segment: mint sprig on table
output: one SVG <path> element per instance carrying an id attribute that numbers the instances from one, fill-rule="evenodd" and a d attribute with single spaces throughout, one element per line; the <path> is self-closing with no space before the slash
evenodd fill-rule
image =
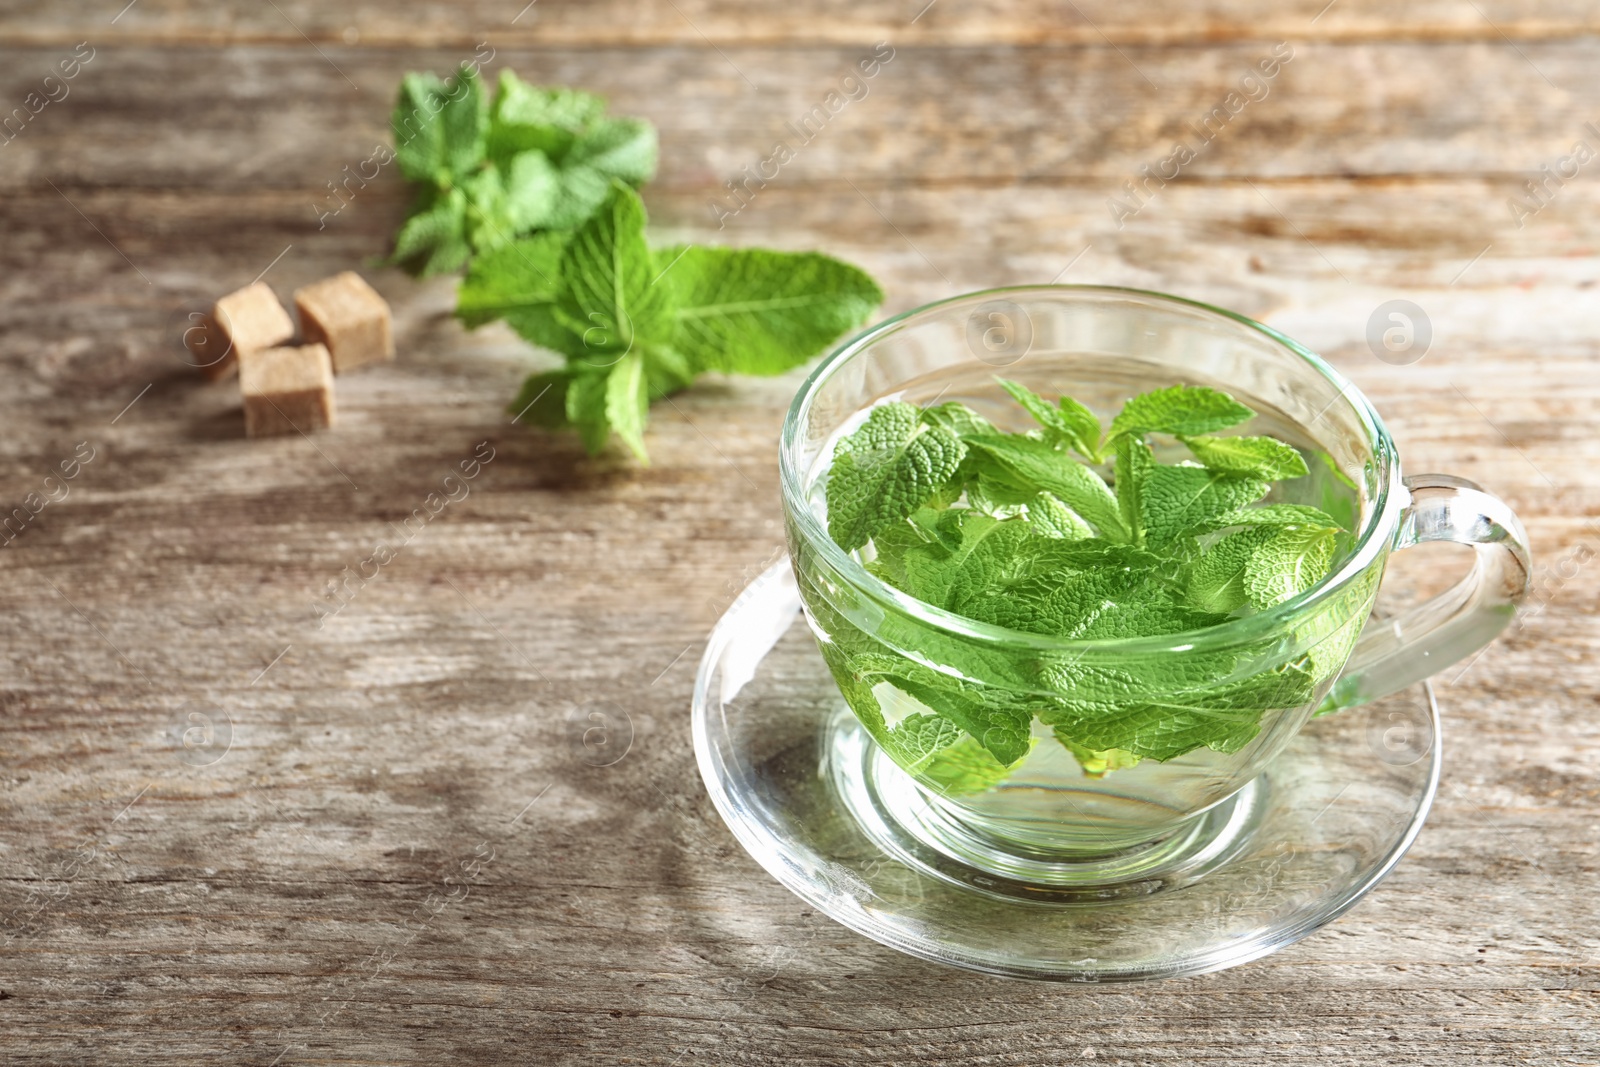
<path id="1" fill-rule="evenodd" d="M 1309 505 L 1262 502 L 1276 483 L 1309 474 L 1300 452 L 1276 437 L 1217 435 L 1254 417 L 1252 410 L 1213 388 L 1178 385 L 1132 397 L 1106 429 L 1087 407 L 1066 396 L 1051 403 L 1018 383 L 999 381 L 1038 425 L 1026 433 L 1004 433 L 959 402 L 923 409 L 899 401 L 876 405 L 857 429 L 837 443 L 825 489 L 829 533 L 842 548 L 860 552 L 871 573 L 919 600 L 976 621 L 1063 639 L 1118 639 L 1185 633 L 1273 607 L 1306 591 L 1327 576 L 1345 532 L 1330 514 Z M 911 639 L 926 662 L 962 666 L 965 680 L 887 650 L 841 617 L 818 620 L 831 639 L 824 653 L 862 722 L 903 762 L 957 791 L 988 787 L 1031 750 L 1035 717 L 1095 776 L 1148 759 L 1167 760 L 1201 747 L 1233 753 L 1255 738 L 1265 712 L 1307 704 L 1359 630 L 1360 618 L 1289 663 L 1272 660 L 1268 646 L 1113 662 L 986 654 L 977 663 L 959 641 L 922 629 Z M 929 708 L 889 728 L 873 687 L 885 682 Z M 1159 463 L 1151 437 L 1173 437 L 1193 458 Z M 941 754 L 928 750 L 953 725 L 964 739 Z M 1251 672 L 1251 662 L 1276 664 Z"/>
<path id="2" fill-rule="evenodd" d="M 502 318 L 528 342 L 566 357 L 564 367 L 530 376 L 511 408 L 519 421 L 576 430 L 590 453 L 601 450 L 614 432 L 642 462 L 648 459 L 643 438 L 649 403 L 685 388 L 704 372 L 773 376 L 797 367 L 867 320 L 884 295 L 864 271 L 825 255 L 680 244 L 652 250 L 645 238 L 645 209 L 634 187 L 653 176 L 657 155 L 655 131 L 643 120 L 606 117 L 602 98 L 572 89 L 535 87 L 504 71 L 491 104 L 473 68 L 464 66 L 451 83 L 423 73 L 405 76 L 393 120 L 401 171 L 419 187 L 419 202 L 397 236 L 394 259 L 429 275 L 472 266 L 458 293 L 457 317 L 471 327 Z"/>
<path id="3" fill-rule="evenodd" d="M 567 356 L 564 368 L 530 376 L 512 407 L 522 419 L 546 426 L 576 426 L 588 450 L 597 452 L 614 431 L 642 461 L 647 458 L 642 436 L 649 402 L 684 388 L 705 371 L 771 376 L 800 365 L 842 334 L 860 325 L 883 298 L 876 284 L 861 270 L 822 254 L 680 245 L 651 250 L 645 239 L 646 214 L 637 193 L 617 181 L 597 213 L 574 232 L 542 234 L 477 257 L 459 292 L 457 314 L 471 327 L 501 317 L 526 340 Z"/>

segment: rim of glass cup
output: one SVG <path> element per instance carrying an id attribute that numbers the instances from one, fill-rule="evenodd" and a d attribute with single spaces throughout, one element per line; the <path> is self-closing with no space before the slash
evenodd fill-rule
<path id="1" fill-rule="evenodd" d="M 1256 641 L 1311 606 L 1335 594 L 1374 564 L 1387 546 L 1405 502 L 1395 446 L 1377 411 L 1356 387 L 1318 355 L 1277 330 L 1248 317 L 1198 301 L 1159 292 L 1128 287 L 1074 284 L 1001 287 L 961 294 L 905 311 L 863 330 L 832 350 L 805 380 L 786 414 L 780 442 L 780 481 L 785 506 L 807 542 L 843 578 L 884 607 L 944 631 L 972 640 L 1036 650 L 1078 652 L 1113 650 L 1119 653 L 1179 652 Z M 1196 630 L 1134 638 L 1100 639 L 1065 639 L 1005 628 L 972 620 L 917 599 L 878 579 L 832 539 L 806 497 L 805 472 L 799 469 L 799 436 L 813 401 L 822 386 L 851 359 L 910 320 L 953 304 L 1001 295 L 1052 293 L 1099 294 L 1130 296 L 1199 310 L 1259 333 L 1306 362 L 1338 389 L 1338 397 L 1351 406 L 1366 431 L 1369 451 L 1378 468 L 1377 494 L 1354 547 L 1338 569 L 1305 592 L 1265 611 Z"/>

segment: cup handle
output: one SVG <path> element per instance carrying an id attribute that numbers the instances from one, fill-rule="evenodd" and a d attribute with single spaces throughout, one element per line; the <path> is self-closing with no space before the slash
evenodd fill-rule
<path id="1" fill-rule="evenodd" d="M 1510 622 L 1530 586 L 1531 562 L 1526 533 L 1517 517 L 1505 503 L 1468 480 L 1440 474 L 1423 474 L 1404 479 L 1411 498 L 1402 515 L 1394 546 L 1397 551 L 1426 542 L 1446 541 L 1473 546 L 1476 560 L 1470 573 L 1450 589 L 1391 618 L 1371 620 L 1362 632 L 1342 675 L 1319 710 L 1320 714 L 1367 703 L 1415 684 L 1485 648 Z"/>

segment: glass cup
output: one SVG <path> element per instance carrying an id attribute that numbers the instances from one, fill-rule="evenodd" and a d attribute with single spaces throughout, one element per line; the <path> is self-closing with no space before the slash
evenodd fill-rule
<path id="1" fill-rule="evenodd" d="M 1252 783 L 1313 716 L 1397 692 L 1478 651 L 1508 625 L 1529 581 L 1526 534 L 1507 505 L 1467 481 L 1443 475 L 1403 476 L 1394 443 L 1369 401 L 1318 356 L 1259 322 L 1198 303 L 1156 293 L 1106 287 L 1043 286 L 985 291 L 935 303 L 888 320 L 836 349 L 809 377 L 786 416 L 781 447 L 781 478 L 790 554 L 809 623 L 854 718 L 841 726 L 870 734 L 876 789 L 887 809 L 947 854 L 1014 879 L 1087 884 L 1130 877 L 1238 828 Z M 1068 394 L 1090 406 L 1105 423 L 1132 394 L 1181 383 L 1221 388 L 1258 412 L 1248 431 L 1287 439 L 1307 457 L 1311 474 L 1274 488 L 1274 498 L 1315 504 L 1343 519 L 1350 530 L 1333 570 L 1317 586 L 1271 609 L 1189 633 L 1116 640 L 1063 640 L 972 621 L 924 603 L 878 579 L 828 536 L 823 493 L 835 442 L 856 427 L 875 403 L 891 398 L 922 406 L 958 399 L 1010 432 L 1035 425 L 995 382 L 998 374 L 1049 398 Z M 1450 590 L 1375 625 L 1368 622 L 1390 552 L 1441 539 L 1475 547 L 1476 566 Z M 1135 758 L 1094 744 L 1100 724 L 1129 716 L 1175 741 L 1171 756 Z M 936 722 L 954 723 L 932 730 L 942 750 L 903 743 L 907 732 Z M 1020 757 L 1002 765 L 984 739 L 1005 741 Z M 1258 695 L 1241 704 L 1241 686 Z"/>

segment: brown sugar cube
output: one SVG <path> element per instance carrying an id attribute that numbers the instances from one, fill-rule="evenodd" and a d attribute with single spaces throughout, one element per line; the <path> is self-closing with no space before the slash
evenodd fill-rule
<path id="1" fill-rule="evenodd" d="M 268 284 L 259 281 L 220 298 L 216 303 L 202 330 L 192 330 L 185 334 L 186 346 L 204 362 L 200 367 L 209 379 L 216 380 L 233 371 L 239 352 L 264 349 L 283 344 L 294 336 L 294 322 Z"/>
<path id="2" fill-rule="evenodd" d="M 342 373 L 364 364 L 392 359 L 394 354 L 389 305 L 358 273 L 347 271 L 296 290 L 294 296 L 305 341 L 325 343 L 331 355 L 335 372 Z"/>
<path id="3" fill-rule="evenodd" d="M 240 380 L 247 436 L 256 437 L 303 432 L 330 427 L 335 421 L 334 385 L 331 359 L 327 348 L 319 343 L 297 347 L 281 347 L 258 350 L 245 350 L 239 353 Z"/>
<path id="4" fill-rule="evenodd" d="M 211 380 L 218 380 L 237 367 L 235 356 L 211 315 L 194 311 L 188 318 L 188 324 L 183 334 L 183 344 L 193 358 L 189 363 Z"/>

